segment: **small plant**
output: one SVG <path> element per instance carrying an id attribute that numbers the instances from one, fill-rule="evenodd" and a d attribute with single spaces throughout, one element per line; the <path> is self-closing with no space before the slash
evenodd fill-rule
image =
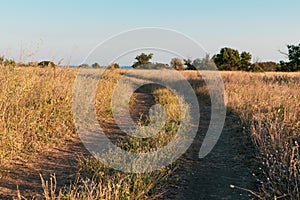
<path id="1" fill-rule="evenodd" d="M 57 191 L 57 182 L 55 174 L 51 175 L 50 178 L 50 183 L 46 179 L 46 182 L 41 174 L 40 173 L 40 177 L 42 186 L 44 192 L 43 193 L 43 197 L 47 200 L 58 200 L 62 199 L 63 196 L 61 190 L 59 191 Z"/>

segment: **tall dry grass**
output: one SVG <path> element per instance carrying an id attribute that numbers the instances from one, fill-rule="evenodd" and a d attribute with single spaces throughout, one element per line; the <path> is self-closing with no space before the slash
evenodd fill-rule
<path id="1" fill-rule="evenodd" d="M 71 110 L 72 92 L 72 87 L 76 74 L 76 70 L 62 69 L 52 69 L 30 68 L 19 68 L 7 66 L 0 66 L 0 157 L 0 166 L 9 165 L 20 159 L 24 164 L 32 154 L 42 149 L 63 143 L 74 136 L 75 130 L 73 123 Z"/>
<path id="2" fill-rule="evenodd" d="M 299 147 L 300 139 L 300 92 L 299 88 L 300 84 L 300 73 L 255 73 L 233 72 L 222 72 L 222 76 L 225 84 L 227 97 L 227 106 L 237 112 L 242 119 L 244 127 L 251 135 L 257 150 L 258 165 L 260 172 L 256 175 L 260 183 L 259 192 L 261 197 L 265 199 L 277 199 L 281 198 L 288 199 L 300 199 L 300 151 Z"/>
<path id="3" fill-rule="evenodd" d="M 257 149 L 257 155 L 259 162 L 260 173 L 256 174 L 260 182 L 260 188 L 259 195 L 265 199 L 299 199 L 300 163 L 299 152 L 300 134 L 300 73 L 256 73 L 234 72 L 221 72 L 226 89 L 227 101 L 228 108 L 238 113 L 243 122 L 244 128 L 252 137 Z M 30 160 L 30 156 L 44 148 L 59 145 L 75 136 L 75 126 L 73 122 L 71 96 L 77 70 L 73 69 L 27 68 L 19 68 L 0 65 L 0 167 L 12 165 L 17 159 L 25 163 Z M 53 184 L 47 185 L 44 180 L 45 198 L 52 199 L 48 196 L 72 199 L 110 199 L 130 199 L 145 198 L 153 195 L 158 184 L 170 171 L 167 167 L 152 174 L 141 174 L 135 175 L 122 173 L 108 169 L 92 158 L 82 158 L 78 166 L 80 177 L 69 187 L 60 193 L 51 194 Z M 96 109 L 99 119 L 112 118 L 112 109 L 110 105 L 110 97 L 116 83 L 125 71 L 121 70 L 110 70 L 105 74 L 99 85 L 96 100 Z M 171 94 L 165 90 L 157 90 L 153 93 L 158 103 L 171 102 L 168 106 L 169 114 L 173 119 L 172 123 L 178 121 L 178 110 L 176 102 Z M 143 145 L 136 145 L 137 140 L 127 141 L 128 146 L 136 150 L 141 150 Z M 195 84 L 194 80 L 200 77 L 194 72 L 188 72 L 187 77 Z M 176 130 L 176 122 L 175 125 L 170 124 L 171 130 Z M 200 93 L 207 93 L 206 89 Z M 164 136 L 159 138 L 165 140 Z M 192 87 L 197 88 L 196 84 Z"/>
<path id="4" fill-rule="evenodd" d="M 1 168 L 12 167 L 14 163 L 19 162 L 25 164 L 30 161 L 32 155 L 48 148 L 56 147 L 65 143 L 76 136 L 75 125 L 73 121 L 72 108 L 72 91 L 77 72 L 77 69 L 42 68 L 30 67 L 22 68 L 6 66 L 0 66 L 0 145 L 1 143 L 0 154 Z M 81 157 L 78 163 L 78 177 L 71 185 L 64 188 L 56 188 L 56 179 L 53 175 L 48 182 L 41 177 L 42 186 L 44 190 L 43 195 L 45 199 L 130 199 L 153 198 L 158 196 L 156 189 L 162 185 L 162 181 L 172 170 L 172 168 L 166 167 L 152 173 L 136 174 L 125 173 L 110 169 L 102 164 L 94 158 L 90 157 Z M 98 120 L 112 118 L 112 109 L 110 105 L 111 95 L 118 80 L 125 71 L 123 70 L 108 70 L 103 75 L 99 85 L 95 103 Z M 126 141 L 127 147 L 136 144 L 137 141 Z M 16 191 L 17 196 L 23 200 L 22 191 Z M 169 116 L 176 115 L 171 113 L 174 109 L 168 110 Z M 159 141 L 163 141 L 162 137 Z M 139 151 L 139 147 L 135 150 Z"/>

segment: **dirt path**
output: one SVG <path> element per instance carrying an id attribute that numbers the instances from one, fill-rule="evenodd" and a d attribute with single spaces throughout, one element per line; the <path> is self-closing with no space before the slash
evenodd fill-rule
<path id="1" fill-rule="evenodd" d="M 241 190 L 231 188 L 230 185 L 234 185 L 248 189 L 256 190 L 256 179 L 252 175 L 255 164 L 253 152 L 255 151 L 251 148 L 251 141 L 243 131 L 240 121 L 236 114 L 232 112 L 228 112 L 224 128 L 220 138 L 217 144 L 211 153 L 203 159 L 198 158 L 200 148 L 208 127 L 210 118 L 210 99 L 201 99 L 200 103 L 201 113 L 201 119 L 197 135 L 193 143 L 188 150 L 178 161 L 178 169 L 168 178 L 167 183 L 168 188 L 162 188 L 168 191 L 163 195 L 163 199 L 238 199 L 249 199 L 254 198 L 249 193 Z M 149 100 L 154 99 L 146 92 L 139 91 L 135 96 L 140 113 L 147 113 L 145 110 L 150 107 Z M 142 104 L 146 102 L 148 106 Z"/>
<path id="2" fill-rule="evenodd" d="M 199 151 L 207 126 L 200 126 L 198 134 L 194 142 L 189 149 L 178 161 L 178 168 L 171 176 L 168 181 L 169 188 L 167 193 L 165 194 L 164 199 L 245 199 L 252 199 L 253 197 L 247 192 L 237 189 L 232 189 L 229 185 L 233 185 L 256 191 L 256 180 L 252 175 L 254 167 L 254 158 L 251 154 L 252 150 L 249 143 L 249 139 L 244 135 L 240 125 L 237 124 L 238 120 L 233 116 L 229 114 L 226 121 L 225 127 L 219 140 L 211 153 L 203 159 L 199 159 L 198 156 Z"/>

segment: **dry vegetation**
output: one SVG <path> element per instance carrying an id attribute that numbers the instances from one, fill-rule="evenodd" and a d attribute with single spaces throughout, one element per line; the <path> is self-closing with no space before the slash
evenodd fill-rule
<path id="1" fill-rule="evenodd" d="M 0 144 L 1 142 L 0 155 L 1 169 L 6 169 L 13 170 L 14 164 L 19 163 L 25 164 L 30 162 L 33 157 L 38 153 L 48 148 L 57 147 L 75 138 L 76 134 L 75 125 L 73 121 L 72 108 L 72 90 L 77 71 L 76 69 L 27 68 L 18 68 L 6 66 L 0 66 L 1 71 L 0 76 L 0 100 L 1 104 L 0 125 Z M 81 157 L 78 161 L 78 170 L 79 176 L 70 186 L 63 189 L 56 188 L 56 179 L 53 175 L 49 181 L 45 181 L 41 176 L 44 197 L 47 199 L 137 199 L 149 197 L 153 198 L 160 195 L 155 190 L 159 187 L 157 183 L 162 181 L 173 169 L 169 167 L 165 167 L 155 172 L 143 174 L 135 174 L 123 173 L 106 167 L 95 159 L 91 157 Z M 118 80 L 125 71 L 119 70 L 110 70 L 105 72 L 99 84 L 96 100 L 96 111 L 100 121 L 112 118 L 112 109 L 110 105 L 111 95 Z M 167 132 L 163 134 L 150 144 L 145 147 L 136 140 L 127 140 L 120 145 L 127 149 L 132 149 L 139 152 L 144 148 L 155 148 L 157 144 L 164 142 L 164 138 L 169 137 Z M 174 106 L 174 109 L 169 109 L 170 116 L 176 116 L 177 111 Z M 15 193 L 22 199 L 22 190 Z M 5 170 L 1 170 L 0 175 L 8 175 Z"/>
<path id="2" fill-rule="evenodd" d="M 263 199 L 277 199 L 281 198 L 288 199 L 300 199 L 300 151 L 299 147 L 300 139 L 300 92 L 299 88 L 300 84 L 300 73 L 261 73 L 257 74 L 238 72 L 223 72 L 222 75 L 226 88 L 227 100 L 228 109 L 232 109 L 238 113 L 244 125 L 245 129 L 251 135 L 257 150 L 258 166 L 260 172 L 256 175 L 260 183 L 259 191 L 260 195 Z"/>
<path id="3" fill-rule="evenodd" d="M 259 173 L 255 174 L 260 181 L 258 195 L 263 199 L 300 199 L 300 151 L 299 147 L 300 139 L 300 73 L 267 73 L 221 72 L 226 89 L 228 111 L 232 110 L 238 114 L 243 123 L 244 128 L 251 136 L 256 147 Z M 25 163 L 30 162 L 31 157 L 43 149 L 61 145 L 75 137 L 76 133 L 72 113 L 72 88 L 77 73 L 77 69 L 23 68 L 6 67 L 0 65 L 0 176 L 6 172 L 1 169 L 12 168 L 14 163 L 19 162 Z M 166 167 L 158 171 L 147 174 L 130 174 L 108 169 L 95 159 L 86 157 L 79 160 L 78 170 L 80 177 L 70 186 L 59 192 L 55 185 L 55 176 L 51 180 L 52 184 L 48 184 L 43 180 L 44 195 L 47 200 L 57 198 L 66 199 L 137 199 L 149 197 L 155 198 L 157 183 L 165 178 L 173 170 Z M 117 81 L 125 70 L 109 70 L 103 77 L 99 86 L 96 101 L 97 116 L 100 120 L 112 118 L 112 109 L 110 105 L 110 97 Z M 156 101 L 164 104 L 168 102 L 169 129 L 165 129 L 161 137 L 156 138 L 162 142 L 166 141 L 175 129 L 178 118 L 177 102 L 167 89 L 158 89 L 153 92 Z M 150 149 L 155 147 L 137 140 L 129 140 L 122 144 L 138 152 L 146 147 Z M 196 72 L 182 72 L 191 79 L 197 79 Z M 192 86 L 197 88 L 197 84 Z"/>
<path id="4" fill-rule="evenodd" d="M 62 70 L 56 69 L 56 71 L 51 69 L 31 68 L 14 68 L 0 66 L 0 147 L 0 164 L 1 168 L 15 162 L 20 161 L 26 163 L 27 159 L 34 153 L 42 149 L 63 143 L 67 140 L 72 138 L 75 134 L 75 129 L 72 120 L 71 104 L 72 96 L 72 87 L 76 74 L 76 70 L 72 70 L 66 69 Z"/>

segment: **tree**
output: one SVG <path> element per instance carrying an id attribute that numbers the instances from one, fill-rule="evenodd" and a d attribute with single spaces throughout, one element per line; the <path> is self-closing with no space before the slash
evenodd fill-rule
<path id="1" fill-rule="evenodd" d="M 212 61 L 211 63 L 210 55 L 208 54 L 206 54 L 205 58 L 197 58 L 193 61 L 192 66 L 194 66 L 194 68 L 202 70 L 206 70 L 213 69 L 212 65 L 211 67 Z"/>
<path id="2" fill-rule="evenodd" d="M 184 59 L 183 62 L 184 60 L 184 65 L 188 66 L 187 67 L 186 70 L 196 70 L 196 67 L 192 64 L 192 60 L 188 58 L 189 59 Z"/>
<path id="3" fill-rule="evenodd" d="M 174 68 L 176 70 L 184 70 L 184 65 L 185 65 L 184 61 L 180 58 L 176 57 L 177 58 L 172 58 L 171 63 L 170 63 L 173 69 Z"/>
<path id="4" fill-rule="evenodd" d="M 240 69 L 243 70 L 248 71 L 250 69 L 252 56 L 249 52 L 244 52 L 246 51 L 242 52 L 240 56 L 241 58 L 241 62 L 240 62 L 241 64 Z"/>
<path id="5" fill-rule="evenodd" d="M 287 55 L 289 60 L 288 62 L 280 61 L 280 68 L 279 66 L 278 71 L 299 71 L 300 69 L 300 44 L 298 45 L 287 45 L 288 50 L 288 54 L 284 53 L 283 54 Z"/>
<path id="6" fill-rule="evenodd" d="M 137 60 L 132 66 L 134 68 L 136 68 L 142 65 L 144 65 L 151 64 L 150 60 L 152 59 L 153 55 L 152 53 L 148 54 L 148 55 L 144 53 L 141 54 L 135 57 L 136 61 Z"/>
<path id="7" fill-rule="evenodd" d="M 238 70 L 241 64 L 241 61 L 240 56 L 238 50 L 233 50 L 235 49 L 225 47 L 221 49 L 219 54 L 218 54 L 213 57 L 213 61 L 214 61 L 219 70 Z"/>
<path id="8" fill-rule="evenodd" d="M 96 61 L 93 65 L 92 63 L 92 68 L 100 68 L 100 66 Z"/>
<path id="9" fill-rule="evenodd" d="M 293 65 L 297 67 L 299 71 L 300 63 L 300 43 L 299 45 L 295 46 L 297 45 L 290 45 L 286 46 L 288 47 L 288 57 L 291 65 Z"/>

